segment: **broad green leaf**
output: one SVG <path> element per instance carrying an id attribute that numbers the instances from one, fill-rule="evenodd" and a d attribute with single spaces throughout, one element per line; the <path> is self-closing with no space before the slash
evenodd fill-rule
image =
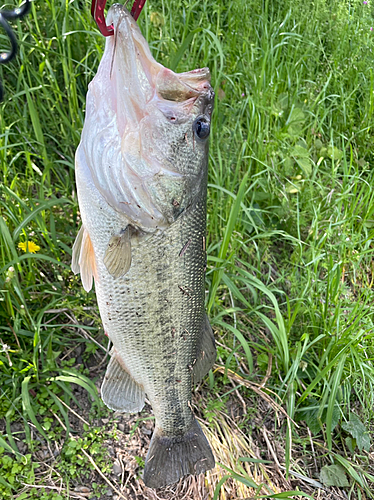
<path id="1" fill-rule="evenodd" d="M 308 398 L 309 406 L 303 408 L 296 413 L 297 416 L 296 419 L 298 421 L 304 420 L 313 434 L 318 434 L 322 429 L 321 424 L 326 423 L 327 415 L 327 411 L 328 410 L 324 409 L 320 418 L 321 410 L 319 402 L 314 398 Z M 337 404 L 335 404 L 332 412 L 331 421 L 331 429 L 333 430 L 339 422 L 340 416 L 340 412 L 339 408 Z"/>
<path id="2" fill-rule="evenodd" d="M 356 445 L 357 444 L 355 439 L 349 436 L 347 436 L 345 440 L 346 445 L 352 454 L 353 454 L 355 449 Z"/>
<path id="3" fill-rule="evenodd" d="M 276 104 L 280 109 L 285 110 L 288 108 L 288 94 L 287 92 L 283 92 L 279 94 Z"/>
<path id="4" fill-rule="evenodd" d="M 317 400 L 313 398 L 307 401 L 310 403 L 310 406 L 304 408 L 296 414 L 297 416 L 297 421 L 304 420 L 313 434 L 318 434 L 321 430 L 321 426 L 319 418 L 318 420 L 319 409 L 319 405 Z"/>
<path id="5" fill-rule="evenodd" d="M 326 158 L 328 158 L 336 160 L 340 160 L 343 158 L 344 154 L 342 151 L 335 147 L 328 146 L 330 147 L 322 147 L 320 151 L 320 155 Z"/>
<path id="6" fill-rule="evenodd" d="M 273 104 L 272 110 L 272 114 L 278 117 L 282 116 L 287 109 L 288 107 L 288 93 L 282 92 L 284 93 L 279 94 L 277 101 Z"/>
<path id="7" fill-rule="evenodd" d="M 365 426 L 357 416 L 353 413 L 352 413 L 348 422 L 342 424 L 342 428 L 352 436 L 356 441 L 356 443 L 360 451 L 363 449 L 369 453 L 371 443 L 370 436 L 369 432 Z"/>
<path id="8" fill-rule="evenodd" d="M 295 157 L 308 157 L 309 155 L 308 150 L 303 146 L 299 144 L 295 145 L 291 152 L 292 156 Z"/>
<path id="9" fill-rule="evenodd" d="M 268 356 L 266 353 L 262 353 L 257 356 L 257 363 L 260 368 L 265 369 L 267 368 L 269 360 Z"/>
<path id="10" fill-rule="evenodd" d="M 294 107 L 288 119 L 288 122 L 294 124 L 295 124 L 295 122 L 300 126 L 305 120 L 305 115 L 302 109 L 298 107 Z"/>
<path id="11" fill-rule="evenodd" d="M 340 419 L 341 414 L 340 411 L 338 404 L 335 404 L 333 408 L 331 419 L 331 431 L 333 431 L 338 424 Z M 322 421 L 326 423 L 327 423 L 327 413 L 328 412 L 324 411 L 322 417 Z"/>
<path id="12" fill-rule="evenodd" d="M 343 158 L 344 154 L 341 150 L 336 147 L 329 147 L 327 151 L 330 158 L 336 160 L 340 160 Z"/>
<path id="13" fill-rule="evenodd" d="M 303 158 L 297 158 L 296 160 L 298 164 L 302 170 L 306 177 L 308 177 L 311 175 L 312 171 L 312 163 L 310 159 L 305 157 L 301 157 Z"/>
<path id="14" fill-rule="evenodd" d="M 320 479 L 322 483 L 326 486 L 348 487 L 349 483 L 346 476 L 344 468 L 340 464 L 336 464 L 329 466 L 324 466 L 321 470 L 320 475 Z"/>

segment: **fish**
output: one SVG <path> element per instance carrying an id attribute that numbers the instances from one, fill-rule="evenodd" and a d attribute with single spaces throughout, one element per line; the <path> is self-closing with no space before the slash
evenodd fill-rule
<path id="1" fill-rule="evenodd" d="M 177 74 L 156 61 L 137 24 L 123 5 L 115 4 L 108 10 L 107 22 L 114 26 L 114 35 L 108 38 L 98 70 L 88 87 L 85 120 L 75 160 L 76 185 L 82 224 L 73 246 L 72 271 L 80 274 L 84 290 L 90 291 L 94 283 L 101 318 L 105 332 L 114 346 L 101 388 L 101 397 L 109 408 L 118 412 L 141 412 L 147 396 L 155 418 L 155 427 L 145 462 L 143 480 L 146 486 L 156 489 L 174 483 L 186 475 L 203 473 L 215 467 L 215 460 L 210 446 L 194 414 L 191 401 L 194 388 L 208 373 L 216 359 L 215 339 L 204 306 L 206 261 L 206 210 L 209 139 L 214 98 L 208 67 Z"/>

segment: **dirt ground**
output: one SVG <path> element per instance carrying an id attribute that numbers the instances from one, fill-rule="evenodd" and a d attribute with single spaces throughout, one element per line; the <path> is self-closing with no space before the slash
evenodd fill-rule
<path id="1" fill-rule="evenodd" d="M 251 436 L 246 436 L 235 422 L 235 413 L 239 413 L 238 408 L 242 406 L 242 402 L 234 397 L 230 404 L 232 417 L 227 413 L 217 412 L 217 418 L 209 426 L 199 417 L 199 421 L 213 449 L 217 464 L 216 468 L 205 475 L 185 477 L 175 485 L 155 490 L 146 487 L 141 479 L 140 458 L 145 459 L 154 427 L 154 421 L 148 418 L 152 416 L 151 406 L 147 405 L 140 415 L 113 414 L 114 419 L 102 418 L 95 420 L 94 425 L 103 426 L 114 425 L 117 429 L 117 440 L 113 439 L 106 440 L 104 444 L 108 450 L 112 463 L 111 473 L 103 474 L 98 466 L 90 475 L 88 479 L 76 484 L 68 491 L 62 480 L 58 483 L 55 479 L 45 480 L 47 470 L 54 466 L 49 462 L 46 468 L 40 467 L 36 476 L 41 475 L 44 484 L 67 498 L 96 500 L 91 486 L 93 482 L 105 485 L 103 499 L 121 500 L 212 500 L 217 483 L 228 473 L 220 464 L 240 474 L 245 471 L 247 479 L 262 486 L 256 490 L 232 479 L 225 481 L 221 489 L 219 499 L 252 500 L 256 496 L 295 490 L 302 491 L 317 500 L 340 500 L 348 498 L 345 492 L 338 488 L 324 488 L 319 481 L 319 470 L 324 465 L 321 457 L 298 450 L 296 446 L 293 455 L 297 457 L 294 466 L 300 464 L 303 471 L 308 471 L 308 476 L 292 470 L 287 479 L 284 463 L 285 452 L 278 430 L 286 416 L 275 411 L 264 399 L 257 398 L 257 412 L 253 422 L 255 430 Z M 86 392 L 81 387 L 76 387 L 74 396 L 79 397 L 81 408 L 72 405 L 70 414 L 72 427 L 75 431 L 83 430 L 84 416 L 90 405 Z M 239 457 L 247 457 L 268 462 L 264 463 L 249 462 L 240 464 Z M 48 456 L 48 450 L 40 451 L 36 457 L 42 465 Z M 202 398 L 199 392 L 195 398 L 194 404 L 197 415 Z M 238 468 L 238 463 L 243 467 L 242 472 Z"/>
<path id="2" fill-rule="evenodd" d="M 307 427 L 300 424 L 299 433 L 303 446 L 293 443 L 291 470 L 287 478 L 285 463 L 285 445 L 284 432 L 287 416 L 283 408 L 260 386 L 243 379 L 239 380 L 237 375 L 228 373 L 234 386 L 244 383 L 253 390 L 253 399 L 246 402 L 237 390 L 233 391 L 224 411 L 217 410 L 214 419 L 209 423 L 203 420 L 202 408 L 206 405 L 207 386 L 200 387 L 195 394 L 193 405 L 200 424 L 212 447 L 216 460 L 216 468 L 204 475 L 185 477 L 176 484 L 157 490 L 147 488 L 141 479 L 142 465 L 147 453 L 154 426 L 151 407 L 148 403 L 140 414 L 131 415 L 111 413 L 104 418 L 97 418 L 90 425 L 107 429 L 116 428 L 117 439 L 108 439 L 103 443 L 109 454 L 112 465 L 110 472 L 103 473 L 88 449 L 83 452 L 94 467 L 88 478 L 77 482 L 71 481 L 69 485 L 65 484 L 64 476 L 54 466 L 64 443 L 43 443 L 33 457 L 40 464 L 35 474 L 35 487 L 57 492 L 64 498 L 97 500 L 92 487 L 93 483 L 103 485 L 101 498 L 105 500 L 212 500 L 218 483 L 222 483 L 218 499 L 249 500 L 263 496 L 297 490 L 306 493 L 316 500 L 341 500 L 349 498 L 343 489 L 322 487 L 318 474 L 324 465 L 331 465 L 324 460 L 323 442 L 318 450 L 313 444 L 312 437 Z M 91 405 L 87 392 L 81 386 L 74 386 L 73 393 L 81 405 L 72 404 L 69 408 L 69 421 L 76 437 L 82 435 Z M 252 431 L 244 434 L 239 425 L 249 410 L 253 416 L 250 422 Z M 93 369 L 92 376 L 100 375 L 97 385 L 100 389 L 105 364 L 102 359 Z M 223 479 L 231 471 L 246 478 L 246 484 L 231 478 Z M 20 453 L 27 453 L 26 445 L 18 440 Z M 22 424 L 14 423 L 11 430 L 21 432 Z M 31 486 L 26 484 L 23 492 L 27 492 Z M 251 461 L 239 461 L 244 456 Z M 365 500 L 366 496 L 363 492 L 360 499 Z M 254 482 L 259 488 L 250 487 Z"/>

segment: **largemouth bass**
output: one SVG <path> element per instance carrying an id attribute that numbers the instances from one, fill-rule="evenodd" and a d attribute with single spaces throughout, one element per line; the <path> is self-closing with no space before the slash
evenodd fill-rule
<path id="1" fill-rule="evenodd" d="M 212 368 L 216 355 L 213 333 L 204 309 L 204 289 L 206 258 L 205 242 L 208 142 L 214 97 L 208 68 L 177 74 L 156 62 L 135 21 L 123 6 L 116 4 L 109 9 L 108 20 L 114 27 L 114 36 L 107 38 L 105 50 L 96 75 L 89 86 L 85 121 L 80 143 L 76 153 L 76 179 L 82 225 L 73 247 L 72 268 L 75 273 L 80 273 L 84 289 L 90 291 L 94 279 L 100 313 L 105 331 L 114 345 L 101 390 L 102 399 L 110 409 L 122 412 L 138 412 L 143 408 L 146 395 L 155 415 L 155 428 L 146 459 L 143 480 L 147 486 L 156 488 L 175 482 L 187 474 L 199 474 L 214 467 L 214 458 L 210 447 L 193 413 L 191 402 L 193 386 Z"/>

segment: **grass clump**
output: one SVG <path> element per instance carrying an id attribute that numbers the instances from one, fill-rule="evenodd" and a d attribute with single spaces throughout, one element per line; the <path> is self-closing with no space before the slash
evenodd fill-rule
<path id="1" fill-rule="evenodd" d="M 100 464 L 103 473 L 110 472 L 112 467 L 112 463 L 108 460 L 109 456 L 107 449 L 103 445 L 103 432 L 101 428 L 96 428 L 90 429 L 85 423 L 84 428 L 84 432 L 81 437 L 70 436 L 66 441 L 61 452 L 61 459 L 57 467 L 59 471 L 66 474 L 70 479 L 75 480 L 89 477 L 91 473 L 94 469 L 93 465 L 81 451 L 86 450 L 96 462 Z M 116 439 L 115 431 L 106 434 L 106 438 L 110 438 Z"/>
<path id="2" fill-rule="evenodd" d="M 32 484 L 35 478 L 34 471 L 37 466 L 31 459 L 31 454 L 28 454 L 23 457 L 19 455 L 14 458 L 4 453 L 5 449 L 0 446 L 0 465 L 1 471 L 0 490 L 1 498 L 8 499 L 13 498 L 12 491 L 15 487 L 21 488 L 22 480 Z"/>
<path id="3" fill-rule="evenodd" d="M 318 488 L 342 488 L 349 498 L 373 498 L 370 451 L 374 396 L 372 287 L 374 282 L 372 251 L 374 230 L 373 118 L 374 104 L 372 5 L 370 1 L 305 0 L 214 2 L 207 0 L 197 3 L 148 0 L 139 22 L 157 61 L 179 72 L 208 65 L 216 94 L 211 136 L 209 165 L 207 307 L 219 344 L 218 368 L 210 374 L 208 383 L 214 396 L 201 405 L 210 430 L 215 429 L 215 418 L 227 423 L 231 417 L 243 434 L 251 435 L 259 453 L 252 455 L 249 440 L 241 442 L 242 457 L 233 452 L 223 422 L 216 433 L 225 431 L 225 457 L 220 476 L 209 476 L 215 498 L 224 498 L 238 482 L 237 496 L 270 495 L 293 490 L 288 479 L 294 472 L 315 482 L 299 481 L 304 493 L 312 497 Z M 3 495 L 21 490 L 17 479 L 11 481 L 13 466 L 31 485 L 36 434 L 46 442 L 66 440 L 60 472 L 69 483 L 85 465 L 72 449 L 103 442 L 96 436 L 71 437 L 68 405 L 81 402 L 75 391 L 79 385 L 95 399 L 97 370 L 106 346 L 93 294 L 86 294 L 70 270 L 71 249 L 80 220 L 74 184 L 74 154 L 83 124 L 87 85 L 95 73 L 105 43 L 91 21 L 88 8 L 76 0 L 64 5 L 52 1 L 32 4 L 32 13 L 15 27 L 20 44 L 19 58 L 1 69 L 7 98 L 0 106 L 0 403 L 2 460 L 4 472 Z M 273 451 L 287 479 L 270 477 L 267 461 L 274 461 Z M 35 498 L 58 498 L 58 492 L 38 490 Z M 20 443 L 28 446 L 19 456 Z"/>

